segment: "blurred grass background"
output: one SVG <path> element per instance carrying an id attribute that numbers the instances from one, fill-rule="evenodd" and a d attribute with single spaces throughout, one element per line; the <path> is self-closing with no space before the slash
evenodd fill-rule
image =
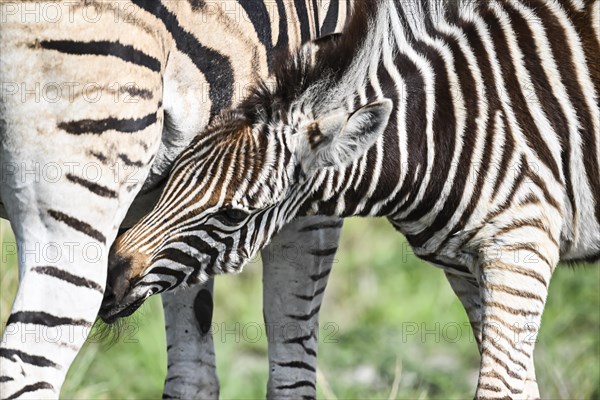
<path id="1" fill-rule="evenodd" d="M 345 224 L 340 248 L 329 283 L 321 313 L 319 354 L 318 389 L 319 399 L 425 399 L 472 398 L 477 380 L 478 355 L 464 311 L 452 292 L 442 272 L 408 254 L 402 238 L 383 220 L 348 219 Z M 535 353 L 537 377 L 543 398 L 570 399 L 599 399 L 600 393 L 600 267 L 587 265 L 571 268 L 562 265 L 554 275 Z M 87 343 L 69 372 L 61 397 L 65 399 L 160 399 L 166 368 L 165 336 L 160 298 L 154 297 L 132 318 L 139 330 L 113 346 L 100 343 Z M 222 399 L 264 399 L 268 372 L 266 340 L 237 340 L 233 335 L 221 336 L 219 331 L 215 339 Z M 217 277 L 214 322 L 234 330 L 235 323 L 262 323 L 261 263 L 253 263 L 241 275 Z M 3 255 L 0 259 L 0 314 L 3 325 L 8 317 L 17 286 L 17 257 Z M 0 224 L 0 246 L 15 242 L 8 223 L 2 220 Z"/>

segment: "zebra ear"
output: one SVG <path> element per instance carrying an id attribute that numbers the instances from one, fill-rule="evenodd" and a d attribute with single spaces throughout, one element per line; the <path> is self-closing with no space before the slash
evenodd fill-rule
<path id="1" fill-rule="evenodd" d="M 299 145 L 295 152 L 303 171 L 306 175 L 312 171 L 328 167 L 344 168 L 357 159 L 366 154 L 369 149 L 383 133 L 388 123 L 393 107 L 392 101 L 388 99 L 383 99 L 368 104 L 349 114 L 345 112 L 334 112 L 319 119 L 307 126 L 302 139 L 304 143 Z"/>

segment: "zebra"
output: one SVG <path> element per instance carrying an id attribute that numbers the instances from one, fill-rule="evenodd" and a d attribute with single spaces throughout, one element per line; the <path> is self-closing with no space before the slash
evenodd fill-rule
<path id="1" fill-rule="evenodd" d="M 534 1 L 502 0 L 486 2 L 420 1 L 410 11 L 398 0 L 360 1 L 342 34 L 329 35 L 308 43 L 275 68 L 269 82 L 259 81 L 241 104 L 217 117 L 178 157 L 156 208 L 113 244 L 109 262 L 110 279 L 125 282 L 113 294 L 118 300 L 102 311 L 114 319 L 135 309 L 146 297 L 186 284 L 205 281 L 214 274 L 238 272 L 289 221 L 304 215 L 386 217 L 407 239 L 416 255 L 443 269 L 470 320 L 481 357 L 476 395 L 477 399 L 540 398 L 533 363 L 533 350 L 552 273 L 559 262 L 600 261 L 600 70 L 595 60 L 600 51 L 600 1 Z M 192 254 L 199 262 L 174 272 L 168 269 L 172 253 Z"/>
<path id="2" fill-rule="evenodd" d="M 340 31 L 351 8 L 352 1 L 281 0 L 204 2 L 199 0 L 147 2 L 138 0 L 113 2 L 36 2 L 0 4 L 0 175 L 0 215 L 11 221 L 19 249 L 19 289 L 2 337 L 0 352 L 0 398 L 57 398 L 67 371 L 88 334 L 103 299 L 108 251 L 120 227 L 130 227 L 157 202 L 174 158 L 219 111 L 239 102 L 248 83 L 271 72 L 274 58 L 323 33 Z M 341 226 L 339 218 L 315 217 L 289 224 L 270 248 L 266 249 L 264 309 L 267 322 L 290 321 L 288 314 L 311 312 L 320 302 L 335 251 Z M 219 390 L 209 326 L 212 313 L 212 285 L 164 295 L 169 365 L 164 398 L 216 398 Z M 316 338 L 306 341 L 304 349 L 288 343 L 269 330 L 269 397 L 315 397 L 314 383 L 295 386 L 297 381 L 314 382 Z M 279 248 L 302 242 L 296 258 L 284 257 Z M 317 315 L 312 320 L 293 321 L 304 332 L 312 332 Z M 42 248 L 49 248 L 62 256 L 36 259 Z M 311 299 L 295 297 L 298 287 L 310 293 Z M 319 282 L 304 278 L 307 273 L 323 275 Z M 302 360 L 301 368 L 287 359 Z M 298 286 L 280 284 L 294 280 Z M 36 337 L 54 338 L 40 342 Z M 92 253 L 82 253 L 86 246 Z"/>

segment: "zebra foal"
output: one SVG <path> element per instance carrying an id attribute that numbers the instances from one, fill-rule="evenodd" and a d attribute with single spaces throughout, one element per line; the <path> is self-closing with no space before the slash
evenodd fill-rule
<path id="1" fill-rule="evenodd" d="M 600 1 L 526 1 L 456 2 L 422 1 L 408 14 L 397 0 L 361 1 L 342 34 L 323 37 L 306 45 L 274 70 L 275 86 L 259 82 L 240 106 L 221 115 L 179 155 L 161 198 L 154 210 L 114 243 L 110 261 L 110 277 L 125 282 L 115 294 L 118 301 L 103 312 L 114 318 L 132 311 L 147 297 L 185 283 L 201 282 L 218 273 L 238 272 L 286 222 L 303 215 L 358 216 L 384 216 L 405 236 L 418 256 L 442 268 L 470 318 L 481 356 L 477 399 L 539 398 L 533 362 L 533 350 L 552 274 L 559 261 L 600 260 L 600 127 L 599 116 L 600 70 L 595 62 L 600 43 Z M 172 252 L 191 254 L 199 261 L 192 267 L 172 273 L 164 263 Z"/>

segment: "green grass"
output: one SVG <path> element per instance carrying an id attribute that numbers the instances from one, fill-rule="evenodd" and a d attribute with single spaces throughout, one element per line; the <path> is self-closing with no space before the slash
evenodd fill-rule
<path id="1" fill-rule="evenodd" d="M 371 398 L 388 399 L 392 393 L 398 399 L 439 399 L 472 397 L 477 379 L 478 354 L 469 330 L 465 314 L 441 272 L 412 256 L 401 238 L 382 220 L 351 220 L 345 223 L 341 247 L 331 276 L 322 311 L 319 351 L 319 398 L 358 399 Z M 543 398 L 588 399 L 600 398 L 600 269 L 596 266 L 582 266 L 574 269 L 562 266 L 554 275 L 535 355 L 538 380 Z M 138 329 L 112 347 L 96 343 L 88 343 L 71 369 L 61 396 L 67 399 L 106 399 L 119 398 L 160 399 L 166 368 L 163 322 L 160 300 L 155 296 L 138 312 L 131 325 Z M 222 399 L 264 398 L 267 378 L 266 339 L 254 343 L 217 332 L 215 339 Z M 217 277 L 214 323 L 233 329 L 235 324 L 262 323 L 261 269 L 260 263 L 253 263 L 241 275 Z M 6 320 L 16 288 L 17 278 L 16 260 L 10 256 L 0 267 L 0 312 L 2 321 Z M 14 242 L 8 226 L 0 226 L 1 244 Z"/>

